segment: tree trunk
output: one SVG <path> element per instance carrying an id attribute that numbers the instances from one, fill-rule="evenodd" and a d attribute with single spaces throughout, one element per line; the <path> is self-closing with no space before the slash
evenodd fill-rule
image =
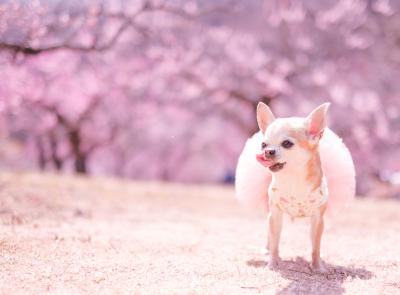
<path id="1" fill-rule="evenodd" d="M 38 153 L 38 163 L 40 170 L 45 170 L 46 166 L 46 161 L 45 150 L 42 137 L 41 136 L 37 136 L 35 140 Z"/>
<path id="2" fill-rule="evenodd" d="M 81 173 L 86 174 L 88 173 L 87 168 L 87 156 L 84 154 L 81 153 L 75 156 L 75 170 L 77 173 Z"/>
<path id="3" fill-rule="evenodd" d="M 61 171 L 63 167 L 63 161 L 61 157 L 59 157 L 58 152 L 58 142 L 54 131 L 49 134 L 50 146 L 51 159 L 52 161 L 54 166 L 57 171 Z"/>
<path id="4" fill-rule="evenodd" d="M 82 151 L 81 142 L 81 136 L 80 131 L 77 127 L 77 129 L 71 129 L 69 132 L 69 140 L 71 145 L 72 153 L 74 157 L 75 158 L 74 163 L 75 172 L 80 173 L 86 174 L 88 173 L 87 168 L 87 154 Z"/>

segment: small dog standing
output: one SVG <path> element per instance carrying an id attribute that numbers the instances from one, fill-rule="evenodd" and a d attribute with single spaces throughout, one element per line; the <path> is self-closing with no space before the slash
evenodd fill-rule
<path id="1" fill-rule="evenodd" d="M 293 218 L 304 217 L 309 217 L 311 222 L 311 231 L 312 253 L 311 267 L 316 271 L 324 271 L 320 256 L 320 249 L 321 239 L 324 227 L 324 215 L 332 197 L 331 187 L 333 191 L 333 198 L 343 201 L 353 197 L 355 188 L 355 177 L 354 166 L 349 152 L 340 139 L 326 127 L 326 117 L 329 103 L 323 104 L 314 110 L 305 118 L 282 118 L 276 119 L 267 105 L 259 103 L 257 109 L 257 121 L 261 131 L 248 141 L 239 159 L 236 175 L 236 192 L 239 199 L 247 203 L 260 204 L 260 202 L 268 203 L 269 212 L 268 219 L 268 248 L 270 256 L 268 267 L 273 268 L 278 267 L 279 257 L 279 243 L 283 216 L 284 212 Z M 267 170 L 269 175 L 264 174 Z"/>

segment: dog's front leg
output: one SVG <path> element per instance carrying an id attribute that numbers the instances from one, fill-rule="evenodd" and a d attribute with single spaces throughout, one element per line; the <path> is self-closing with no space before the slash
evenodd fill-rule
<path id="1" fill-rule="evenodd" d="M 326 204 L 322 205 L 311 217 L 311 231 L 312 253 L 312 259 L 311 266 L 314 271 L 323 272 L 325 271 L 320 258 L 320 251 L 321 239 L 324 227 L 324 219 L 323 219 L 327 206 Z"/>
<path id="2" fill-rule="evenodd" d="M 283 214 L 281 210 L 275 205 L 271 203 L 270 212 L 268 218 L 268 244 L 270 259 L 268 265 L 269 268 L 277 268 L 279 261 L 279 242 L 281 233 L 282 225 Z"/>

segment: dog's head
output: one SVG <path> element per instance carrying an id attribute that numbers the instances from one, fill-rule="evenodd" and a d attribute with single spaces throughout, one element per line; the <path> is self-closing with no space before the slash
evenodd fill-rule
<path id="1" fill-rule="evenodd" d="M 257 121 L 260 129 L 264 136 L 263 142 L 260 147 L 260 154 L 257 155 L 257 160 L 263 165 L 268 168 L 273 172 L 277 172 L 281 170 L 292 170 L 301 167 L 308 163 L 313 156 L 318 153 L 318 144 L 321 137 L 326 126 L 326 114 L 330 104 L 325 103 L 316 108 L 306 118 L 280 118 L 276 119 L 270 109 L 266 104 L 260 102 L 257 107 Z"/>

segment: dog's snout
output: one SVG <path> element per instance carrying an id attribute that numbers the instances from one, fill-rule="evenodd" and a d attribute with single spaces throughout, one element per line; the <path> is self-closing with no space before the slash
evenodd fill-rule
<path id="1" fill-rule="evenodd" d="M 269 148 L 271 149 L 267 149 L 265 152 L 266 157 L 269 157 L 270 158 L 275 156 L 276 154 L 276 150 L 274 149 Z"/>

